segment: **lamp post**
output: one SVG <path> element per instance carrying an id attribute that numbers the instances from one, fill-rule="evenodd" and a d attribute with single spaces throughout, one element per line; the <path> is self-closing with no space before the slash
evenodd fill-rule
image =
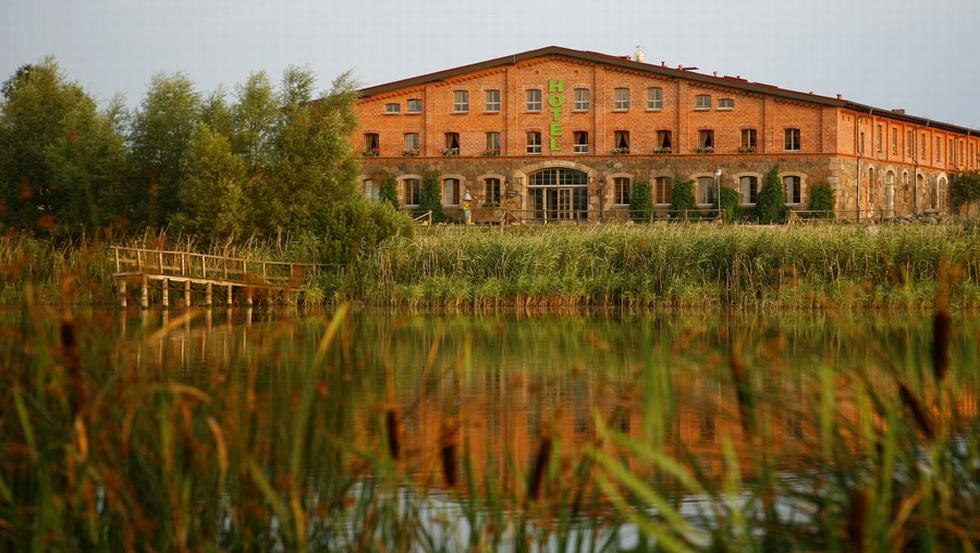
<path id="1" fill-rule="evenodd" d="M 722 170 L 719 166 L 714 172 L 716 180 L 717 203 L 718 207 L 718 217 L 720 218 L 722 217 L 721 202 L 720 179 L 722 175 Z"/>

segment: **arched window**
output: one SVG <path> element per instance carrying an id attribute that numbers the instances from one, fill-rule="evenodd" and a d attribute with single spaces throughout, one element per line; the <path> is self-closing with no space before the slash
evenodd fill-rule
<path id="1" fill-rule="evenodd" d="M 754 205 L 756 202 L 758 190 L 758 178 L 754 176 L 742 176 L 739 180 L 739 186 L 741 197 L 741 203 L 744 205 Z"/>
<path id="2" fill-rule="evenodd" d="M 615 204 L 620 205 L 629 205 L 631 200 L 631 180 L 627 177 L 616 177 L 614 180 L 614 184 Z"/>
<path id="3" fill-rule="evenodd" d="M 697 178 L 697 203 L 701 205 L 715 205 L 717 201 L 716 191 L 717 185 L 715 178 L 706 176 Z"/>
<path id="4" fill-rule="evenodd" d="M 937 202 L 937 209 L 942 210 L 946 210 L 946 203 L 945 199 L 947 186 L 947 181 L 945 177 L 941 177 L 938 179 Z"/>
<path id="5" fill-rule="evenodd" d="M 378 201 L 380 196 L 380 184 L 369 178 L 363 180 L 362 185 L 362 194 L 365 199 L 371 201 Z"/>
<path id="6" fill-rule="evenodd" d="M 786 195 L 786 204 L 800 204 L 802 192 L 801 188 L 801 177 L 793 175 L 783 177 L 783 184 Z"/>
<path id="7" fill-rule="evenodd" d="M 442 204 L 448 206 L 455 206 L 460 204 L 460 180 L 456 178 L 448 178 L 443 180 L 443 191 Z"/>

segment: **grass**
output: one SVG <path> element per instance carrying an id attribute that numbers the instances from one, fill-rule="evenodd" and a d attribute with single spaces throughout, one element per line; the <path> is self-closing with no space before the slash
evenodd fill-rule
<path id="1" fill-rule="evenodd" d="M 527 232 L 479 232 L 428 234 L 411 239 L 391 239 L 372 254 L 358 259 L 338 290 L 341 298 L 398 306 L 567 306 L 582 305 L 760 306 L 803 307 L 921 307 L 930 305 L 943 267 L 952 272 L 951 301 L 959 307 L 980 305 L 980 235 L 974 227 L 960 225 L 871 227 L 836 225 L 769 227 L 720 227 L 713 225 L 663 224 L 650 226 L 553 227 Z"/>
<path id="2" fill-rule="evenodd" d="M 980 542 L 980 427 L 977 423 L 976 328 L 949 318 L 942 293 L 925 343 L 905 325 L 887 325 L 862 336 L 843 331 L 825 342 L 832 349 L 805 368 L 778 365 L 779 334 L 748 348 L 741 340 L 758 329 L 721 322 L 715 332 L 627 325 L 631 333 L 620 340 L 604 332 L 602 320 L 541 321 L 527 336 L 513 336 L 492 323 L 460 328 L 452 342 L 442 338 L 446 329 L 418 328 L 390 314 L 361 325 L 344 303 L 326 317 L 287 322 L 255 338 L 224 342 L 194 344 L 202 369 L 182 371 L 173 335 L 181 334 L 199 313 L 192 310 L 134 338 L 136 346 L 108 338 L 116 317 L 98 312 L 84 317 L 36 303 L 29 289 L 21 311 L 0 326 L 0 550 L 261 550 L 436 551 L 469 549 L 703 551 L 973 551 Z M 559 429 L 561 402 L 576 401 L 574 385 L 555 396 L 552 375 L 542 375 L 540 390 L 518 382 L 499 390 L 504 402 L 525 394 L 540 416 L 525 452 L 503 447 L 499 458 L 475 440 L 468 412 L 469 384 L 482 372 L 493 390 L 497 362 L 473 355 L 477 342 L 514 339 L 510 349 L 542 357 L 570 349 L 589 371 L 592 353 L 639 347 L 641 364 L 590 369 L 621 372 L 618 387 L 596 389 L 597 396 L 611 398 L 592 412 L 587 440 L 570 440 Z M 713 403 L 696 405 L 697 411 L 719 411 L 719 452 L 704 451 L 668 424 L 683 408 L 682 399 L 707 384 Z M 802 420 L 795 468 L 787 474 L 781 422 L 790 416 Z M 884 332 L 914 344 L 903 357 L 881 349 Z M 553 324 L 565 342 L 545 348 Z M 802 324 L 795 332 L 816 334 L 817 328 Z M 395 344 L 391 330 L 411 331 Z M 431 405 L 440 416 L 425 418 Z"/>

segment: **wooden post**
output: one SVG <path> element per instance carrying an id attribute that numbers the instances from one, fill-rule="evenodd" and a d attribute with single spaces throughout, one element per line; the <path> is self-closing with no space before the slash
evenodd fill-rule
<path id="1" fill-rule="evenodd" d="M 148 277 L 144 274 L 142 278 L 141 293 L 141 307 L 146 310 L 149 306 L 148 293 Z"/>
<path id="2" fill-rule="evenodd" d="M 254 289 L 250 286 L 246 288 L 246 303 L 249 307 L 253 305 L 253 299 Z"/>
<path id="3" fill-rule="evenodd" d="M 120 307 L 125 308 L 127 307 L 126 286 L 126 281 L 123 279 L 119 279 L 119 289 Z M 118 249 L 117 254 L 118 256 Z"/>
<path id="4" fill-rule="evenodd" d="M 227 305 L 230 306 L 232 305 L 232 299 L 233 287 L 230 283 L 227 287 Z"/>
<path id="5" fill-rule="evenodd" d="M 212 290 L 213 286 L 210 282 L 206 284 L 205 303 L 206 306 L 211 307 L 213 302 L 213 297 Z"/>
<path id="6" fill-rule="evenodd" d="M 162 289 L 162 306 L 165 308 L 169 307 L 169 279 L 163 277 L 162 281 L 161 291 Z"/>
<path id="7" fill-rule="evenodd" d="M 116 271 L 117 273 L 121 272 L 120 265 L 119 251 L 118 247 L 113 247 L 115 257 Z"/>
<path id="8" fill-rule="evenodd" d="M 185 307 L 191 307 L 191 283 L 189 279 L 184 282 L 184 299 Z"/>

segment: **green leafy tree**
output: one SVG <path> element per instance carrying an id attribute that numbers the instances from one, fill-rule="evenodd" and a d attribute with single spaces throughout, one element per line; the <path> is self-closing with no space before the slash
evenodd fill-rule
<path id="1" fill-rule="evenodd" d="M 99 113 L 95 102 L 77 83 L 69 81 L 51 57 L 37 64 L 24 66 L 3 84 L 0 100 L 0 216 L 5 224 L 19 229 L 72 231 L 85 229 L 94 230 L 109 221 L 113 215 L 110 201 L 115 195 L 123 179 L 125 156 L 124 141 L 117 131 L 125 116 L 120 104 L 114 101 L 105 112 Z"/>
<path id="2" fill-rule="evenodd" d="M 817 183 L 810 187 L 810 210 L 818 212 L 816 216 L 822 218 L 834 218 L 834 193 L 832 187 L 827 183 Z"/>
<path id="3" fill-rule="evenodd" d="M 179 191 L 182 211 L 175 215 L 172 222 L 177 226 L 197 236 L 213 241 L 232 239 L 240 236 L 247 230 L 248 210 L 245 184 L 247 179 L 245 161 L 233 152 L 228 139 L 203 123 L 198 128 L 193 136 L 187 152 L 187 173 L 181 183 Z"/>
<path id="4" fill-rule="evenodd" d="M 758 194 L 755 209 L 755 216 L 759 223 L 765 224 L 786 223 L 788 212 L 785 202 L 785 194 L 781 179 L 778 174 L 778 167 L 774 166 L 769 170 L 762 188 Z"/>
<path id="5" fill-rule="evenodd" d="M 673 212 L 673 217 L 684 218 L 684 211 L 692 211 L 696 209 L 696 202 L 694 192 L 694 182 L 691 180 L 681 180 L 679 176 L 675 174 L 672 195 L 671 211 Z"/>
<path id="6" fill-rule="evenodd" d="M 444 222 L 447 218 L 442 210 L 439 176 L 439 172 L 432 169 L 427 169 L 422 172 L 420 200 L 418 212 L 423 213 L 431 210 L 433 222 Z"/>
<path id="7" fill-rule="evenodd" d="M 740 195 L 738 191 L 731 187 L 723 185 L 721 188 L 721 201 L 722 217 L 725 222 L 734 222 L 742 219 L 742 211 L 740 205 Z"/>
<path id="8" fill-rule="evenodd" d="M 651 183 L 647 180 L 638 180 L 633 182 L 631 191 L 630 204 L 631 216 L 633 221 L 639 223 L 648 223 L 651 219 L 652 202 L 651 193 Z"/>
<path id="9" fill-rule="evenodd" d="M 248 159 L 252 171 L 264 170 L 270 167 L 274 158 L 273 141 L 281 125 L 285 123 L 281 116 L 280 107 L 294 107 L 284 97 L 280 98 L 264 71 L 249 76 L 245 83 L 237 87 L 237 102 L 232 109 L 233 131 L 230 136 L 234 151 Z"/>
<path id="10" fill-rule="evenodd" d="M 952 176 L 949 185 L 949 191 L 951 203 L 956 209 L 960 209 L 964 206 L 980 200 L 980 172 L 976 171 L 971 171 L 958 174 Z"/>
<path id="11" fill-rule="evenodd" d="M 397 192 L 397 180 L 390 172 L 382 170 L 381 175 L 381 185 L 380 194 L 379 194 L 381 203 L 385 203 L 391 206 L 397 211 L 399 207 Z"/>
<path id="12" fill-rule="evenodd" d="M 210 93 L 204 101 L 200 121 L 205 124 L 213 131 L 225 137 L 232 137 L 234 130 L 234 123 L 232 110 L 227 101 L 226 91 L 220 86 Z"/>
<path id="13" fill-rule="evenodd" d="M 145 205 L 143 209 L 147 223 L 154 226 L 163 226 L 180 208 L 178 190 L 186 169 L 186 159 L 185 155 L 203 111 L 202 98 L 188 77 L 181 72 L 172 75 L 158 74 L 153 77 L 148 91 L 134 117 L 130 138 L 135 173 L 144 186 Z"/>

